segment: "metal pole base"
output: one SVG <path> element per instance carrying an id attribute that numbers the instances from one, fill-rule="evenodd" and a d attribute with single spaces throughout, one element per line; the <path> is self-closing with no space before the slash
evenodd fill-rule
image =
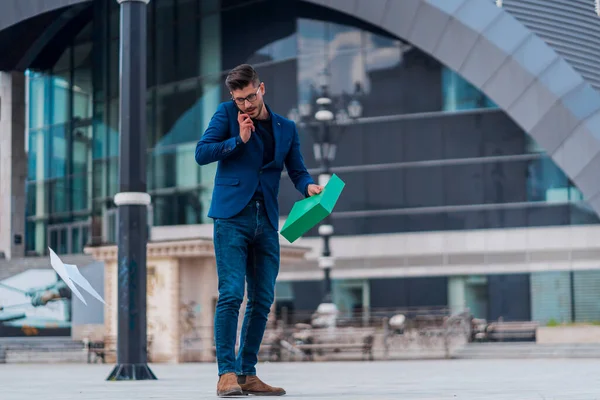
<path id="1" fill-rule="evenodd" d="M 154 374 L 150 369 L 147 364 L 120 364 L 115 366 L 115 367 L 107 379 L 107 381 L 128 381 L 151 380 L 158 380 Z"/>

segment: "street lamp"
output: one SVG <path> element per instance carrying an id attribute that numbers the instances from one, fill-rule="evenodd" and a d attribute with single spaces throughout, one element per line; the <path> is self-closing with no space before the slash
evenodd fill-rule
<path id="1" fill-rule="evenodd" d="M 321 171 L 318 178 L 319 185 L 325 186 L 331 177 L 331 167 L 336 155 L 337 145 L 332 133 L 332 129 L 342 130 L 362 116 L 363 108 L 359 100 L 360 94 L 362 92 L 360 83 L 355 84 L 355 90 L 350 101 L 346 101 L 345 96 L 339 96 L 334 107 L 334 100 L 330 93 L 328 74 L 324 73 L 317 79 L 320 89 L 314 105 L 307 103 L 300 104 L 297 108 L 293 108 L 287 116 L 301 127 L 309 129 L 314 139 L 313 151 L 315 159 L 320 165 Z M 324 295 L 322 303 L 327 304 L 333 303 L 330 273 L 335 264 L 335 260 L 331 254 L 330 241 L 334 232 L 329 215 L 321 223 L 318 229 L 319 235 L 322 239 L 322 252 L 317 263 L 324 272 Z M 314 115 L 311 110 L 315 110 Z"/>
<path id="2" fill-rule="evenodd" d="M 117 363 L 107 379 L 111 381 L 157 380 L 147 364 L 147 295 L 146 291 L 147 277 L 146 255 L 147 247 L 147 214 L 151 199 L 147 191 L 146 178 L 146 153 L 147 149 L 146 128 L 146 63 L 147 5 L 151 0 L 116 0 L 120 5 L 120 87 L 119 124 L 120 136 L 119 173 L 119 192 L 115 196 L 114 201 L 118 208 L 119 231 L 118 238 L 118 255 L 117 272 L 118 284 L 117 347 Z"/>

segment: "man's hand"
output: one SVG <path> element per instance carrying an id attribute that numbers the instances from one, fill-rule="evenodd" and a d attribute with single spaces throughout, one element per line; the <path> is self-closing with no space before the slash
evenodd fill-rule
<path id="1" fill-rule="evenodd" d="M 246 143 L 250 140 L 251 134 L 255 129 L 252 119 L 246 114 L 239 112 L 238 115 L 238 121 L 240 128 L 240 136 L 243 142 Z"/>
<path id="2" fill-rule="evenodd" d="M 321 193 L 323 189 L 323 186 L 318 185 L 314 184 L 309 184 L 307 188 L 308 196 L 310 197 Z"/>

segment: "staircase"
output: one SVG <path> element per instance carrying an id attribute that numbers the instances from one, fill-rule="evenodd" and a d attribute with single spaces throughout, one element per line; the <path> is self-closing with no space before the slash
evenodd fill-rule
<path id="1" fill-rule="evenodd" d="M 87 350 L 82 341 L 74 341 L 70 338 L 66 337 L 28 337 L 24 338 L 0 338 L 0 363 L 83 363 L 87 362 Z"/>
<path id="2" fill-rule="evenodd" d="M 518 343 L 520 342 L 504 343 L 499 343 L 470 343 L 461 348 L 456 350 L 453 354 L 453 358 L 460 359 L 524 359 L 557 358 L 596 358 L 600 359 L 600 344 L 538 344 L 530 342 Z"/>

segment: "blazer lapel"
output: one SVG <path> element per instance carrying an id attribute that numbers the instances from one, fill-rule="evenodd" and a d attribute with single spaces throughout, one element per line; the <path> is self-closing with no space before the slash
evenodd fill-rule
<path id="1" fill-rule="evenodd" d="M 267 105 L 267 109 L 269 110 L 271 117 L 273 132 L 275 148 L 273 161 L 262 167 L 266 168 L 279 165 L 281 164 L 280 160 L 280 156 L 281 148 L 283 137 L 282 138 L 283 132 L 282 125 L 278 115 L 272 112 L 270 108 Z"/>
<path id="2" fill-rule="evenodd" d="M 278 162 L 280 151 L 282 139 L 282 128 L 281 123 L 277 115 L 272 113 L 272 122 L 274 137 L 275 145 L 275 149 L 274 160 L 278 165 Z"/>

